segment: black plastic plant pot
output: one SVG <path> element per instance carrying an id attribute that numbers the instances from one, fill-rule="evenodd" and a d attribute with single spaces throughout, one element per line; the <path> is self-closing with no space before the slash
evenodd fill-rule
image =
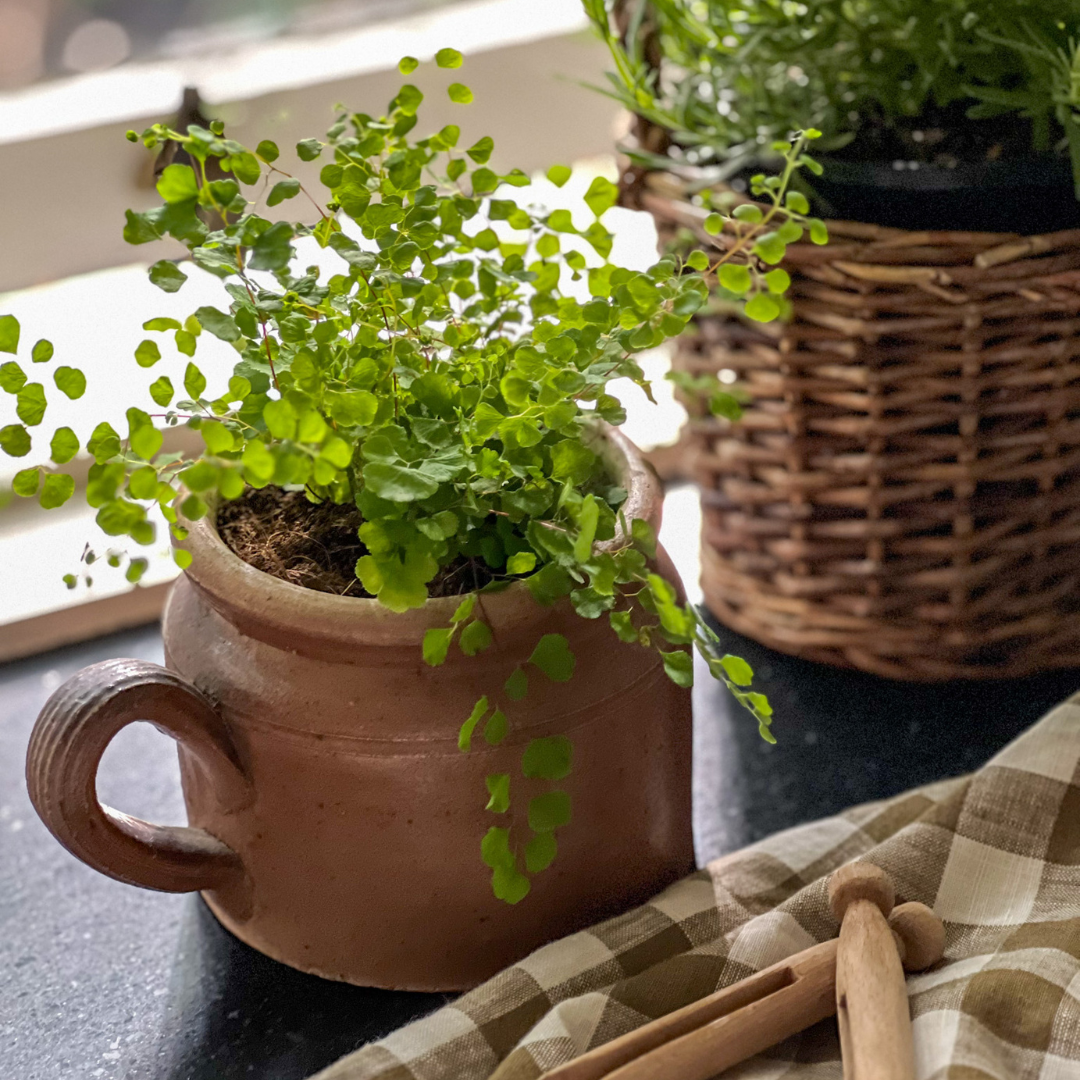
<path id="1" fill-rule="evenodd" d="M 812 182 L 814 211 L 821 216 L 913 230 L 1003 232 L 1030 235 L 1080 228 L 1080 202 L 1076 198 L 1071 167 L 1067 160 L 1038 159 L 959 164 L 954 168 L 910 162 L 866 163 L 820 157 L 825 170 L 821 178 L 803 174 L 808 185 Z"/>

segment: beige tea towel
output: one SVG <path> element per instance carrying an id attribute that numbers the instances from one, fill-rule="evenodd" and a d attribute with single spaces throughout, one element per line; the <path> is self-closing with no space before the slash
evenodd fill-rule
<path id="1" fill-rule="evenodd" d="M 1061 705 L 977 772 L 790 830 L 714 862 L 636 910 L 543 948 L 450 1005 L 354 1053 L 319 1074 L 320 1080 L 531 1080 L 578 1054 L 832 936 L 839 930 L 826 901 L 826 876 L 847 861 L 862 857 L 887 869 L 896 883 L 898 902 L 917 900 L 931 905 L 946 924 L 946 958 L 929 972 L 908 979 L 920 1080 L 1080 1080 L 1080 699 L 1079 695 Z M 841 1068 L 835 1021 L 827 1021 L 724 1075 L 732 1080 L 840 1080 Z"/>

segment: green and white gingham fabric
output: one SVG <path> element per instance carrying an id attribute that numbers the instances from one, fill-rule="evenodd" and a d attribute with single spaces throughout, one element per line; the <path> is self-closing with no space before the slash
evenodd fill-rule
<path id="1" fill-rule="evenodd" d="M 918 900 L 931 905 L 947 926 L 945 958 L 932 971 L 909 978 L 919 1080 L 1080 1080 L 1080 694 L 1056 709 L 977 772 L 778 834 L 743 851 L 721 858 L 638 909 L 543 948 L 454 1003 L 344 1058 L 318 1075 L 321 1080 L 530 1080 L 581 1053 L 838 933 L 826 901 L 826 876 L 851 859 L 867 859 L 889 871 L 897 885 L 898 901 Z M 724 1075 L 735 1080 L 840 1080 L 841 1068 L 835 1022 L 829 1020 Z"/>

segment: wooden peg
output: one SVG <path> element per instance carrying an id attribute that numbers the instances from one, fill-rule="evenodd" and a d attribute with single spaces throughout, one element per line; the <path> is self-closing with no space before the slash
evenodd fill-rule
<path id="1" fill-rule="evenodd" d="M 835 963 L 837 944 L 835 939 L 821 943 L 710 996 L 663 1017 L 606 1044 L 552 1071 L 545 1080 L 705 1080 L 835 1013 Z"/>
<path id="2" fill-rule="evenodd" d="M 545 1080 L 705 1080 L 809 1027 L 836 1012 L 836 962 L 838 942 L 834 939 L 810 948 L 744 980 L 615 1039 L 546 1074 Z M 921 970 L 940 959 L 945 935 L 939 919 L 922 904 L 912 903 L 898 906 L 889 922 L 909 970 Z"/>
<path id="3" fill-rule="evenodd" d="M 834 915 L 842 923 L 837 948 L 836 1000 L 844 1080 L 915 1080 L 914 1053 L 909 1006 L 900 951 L 887 920 L 895 900 L 893 882 L 883 870 L 869 863 L 853 863 L 838 870 L 829 882 L 829 899 Z"/>

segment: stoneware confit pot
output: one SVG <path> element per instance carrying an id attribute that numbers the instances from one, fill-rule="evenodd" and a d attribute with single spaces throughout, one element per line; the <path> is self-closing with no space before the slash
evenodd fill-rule
<path id="1" fill-rule="evenodd" d="M 46 825 L 69 851 L 93 868 L 125 883 L 168 892 L 200 891 L 220 922 L 247 944 L 297 969 L 360 985 L 417 990 L 457 990 L 475 985 L 544 943 L 638 903 L 692 869 L 690 694 L 669 682 L 655 651 L 620 643 L 604 619 L 585 621 L 566 602 L 542 608 L 521 583 L 481 599 L 496 645 L 471 659 L 454 649 L 444 665 L 433 669 L 422 662 L 421 641 L 426 628 L 446 626 L 460 598 L 430 599 L 423 608 L 396 615 L 369 599 L 340 597 L 299 587 L 257 570 L 230 552 L 207 519 L 195 524 L 186 543 L 194 559 L 171 593 L 163 621 L 166 668 L 138 660 L 112 660 L 83 669 L 55 691 L 38 718 L 27 756 L 29 796 Z M 494 898 L 479 846 L 486 829 L 507 819 L 485 811 L 485 774 L 510 772 L 516 808 L 550 785 L 521 779 L 521 750 L 531 738 L 562 733 L 574 741 L 573 773 L 562 783 L 573 799 L 573 822 L 558 832 L 558 858 L 515 907 Z M 147 720 L 177 741 L 189 827 L 153 825 L 99 804 L 94 785 L 99 760 L 111 739 L 125 724 Z M 528 696 L 512 707 L 510 737 L 495 749 L 477 737 L 469 754 L 458 751 L 458 730 L 480 696 L 497 691 L 545 632 L 564 633 L 578 660 L 571 682 L 556 685 L 531 668 Z M 632 444 L 612 430 L 597 444 L 628 496 L 626 518 L 644 517 L 659 527 L 662 491 Z M 672 564 L 661 552 L 658 568 L 675 581 Z"/>

